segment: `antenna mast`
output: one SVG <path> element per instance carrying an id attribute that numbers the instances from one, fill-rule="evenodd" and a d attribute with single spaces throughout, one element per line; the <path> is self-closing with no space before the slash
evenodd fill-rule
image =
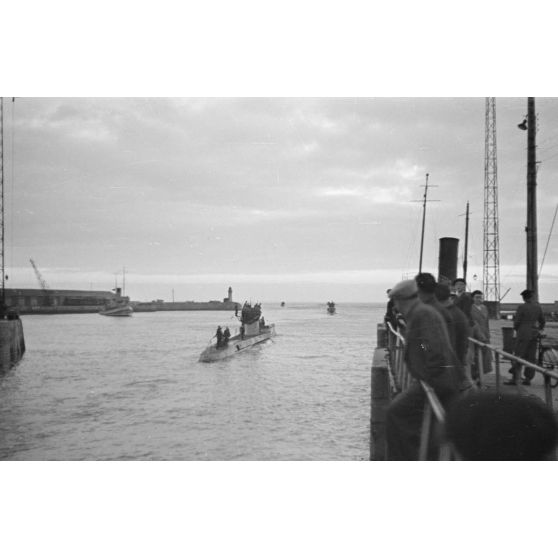
<path id="1" fill-rule="evenodd" d="M 494 308 L 493 315 L 499 318 L 500 287 L 499 256 L 499 237 L 497 175 L 496 113 L 495 106 L 495 98 L 488 97 L 485 103 L 485 156 L 484 179 L 484 209 L 483 232 L 484 241 L 483 260 L 483 289 L 485 298 Z"/>
<path id="2" fill-rule="evenodd" d="M 428 200 L 427 197 L 429 185 L 428 183 L 429 173 L 426 173 L 426 178 L 422 203 L 423 203 L 422 227 L 421 234 L 420 257 L 419 262 L 419 273 L 423 272 L 422 271 L 423 251 L 424 241 L 425 225 L 426 205 L 428 201 L 440 201 L 438 200 Z M 435 187 L 437 186 L 430 185 L 430 187 Z M 416 201 L 422 201 L 420 200 L 413 200 Z"/>

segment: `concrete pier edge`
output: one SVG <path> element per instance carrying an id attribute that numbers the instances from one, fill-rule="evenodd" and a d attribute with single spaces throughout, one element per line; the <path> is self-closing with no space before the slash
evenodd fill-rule
<path id="1" fill-rule="evenodd" d="M 4 371 L 8 369 L 13 365 L 20 361 L 25 351 L 25 345 L 22 322 L 19 318 L 7 320 L 5 319 L 0 320 L 0 371 Z"/>

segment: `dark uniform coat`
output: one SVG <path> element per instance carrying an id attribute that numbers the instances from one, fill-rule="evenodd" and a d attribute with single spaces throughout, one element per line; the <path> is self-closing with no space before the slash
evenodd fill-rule
<path id="1" fill-rule="evenodd" d="M 470 325 L 473 326 L 473 321 L 471 315 L 471 309 L 473 302 L 471 295 L 466 292 L 464 292 L 459 295 L 457 295 L 453 300 L 454 305 L 460 309 L 466 316 L 469 321 Z"/>
<path id="2" fill-rule="evenodd" d="M 514 317 L 514 328 L 516 335 L 514 354 L 519 357 L 534 363 L 536 359 L 537 341 L 537 337 L 539 333 L 545 327 L 545 320 L 542 309 L 538 303 L 531 301 L 527 301 L 518 307 Z M 524 372 L 526 378 L 530 380 L 534 377 L 535 373 L 533 369 L 526 368 Z M 510 371 L 514 372 L 515 364 Z"/>
<path id="3" fill-rule="evenodd" d="M 445 404 L 452 400 L 459 392 L 459 375 L 457 359 L 451 346 L 447 329 L 442 317 L 435 308 L 423 303 L 417 298 L 415 303 L 405 317 L 407 321 L 405 336 L 405 361 L 410 374 L 415 380 L 423 380 L 433 388 L 441 402 Z M 386 429 L 389 460 L 418 460 L 420 441 L 420 431 L 426 398 L 422 386 L 416 381 L 411 384 L 409 388 L 394 399 L 387 412 Z"/>
<path id="4" fill-rule="evenodd" d="M 471 315 L 473 322 L 473 337 L 482 343 L 490 344 L 490 335 L 488 310 L 484 303 L 478 306 L 474 304 L 471 308 Z M 492 358 L 490 350 L 484 347 L 476 347 L 474 353 L 475 356 L 473 364 L 473 377 L 478 379 L 480 372 L 480 366 L 479 361 L 482 357 L 483 373 L 486 374 L 492 371 Z"/>

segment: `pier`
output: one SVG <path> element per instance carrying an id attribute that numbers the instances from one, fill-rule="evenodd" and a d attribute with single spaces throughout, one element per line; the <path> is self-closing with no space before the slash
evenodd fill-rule
<path id="1" fill-rule="evenodd" d="M 549 359 L 544 366 L 535 365 L 513 356 L 510 347 L 512 323 L 508 320 L 490 320 L 491 343 L 486 345 L 470 338 L 471 349 L 476 351 L 485 346 L 492 352 L 493 371 L 484 375 L 481 369 L 479 390 L 488 392 L 536 397 L 542 401 L 553 411 L 558 408 L 558 390 L 553 388 L 553 382 L 558 384 L 558 323 L 546 323 L 543 345 L 549 348 Z M 403 361 L 403 347 L 400 336 L 388 330 L 384 324 L 377 324 L 377 342 L 371 369 L 370 460 L 385 460 L 387 456 L 385 422 L 386 411 L 395 395 L 406 388 L 411 381 Z M 425 460 L 428 444 L 435 428 L 443 427 L 445 412 L 433 391 L 422 381 L 427 399 L 424 411 L 421 438 L 421 448 L 416 459 Z M 517 380 L 521 375 L 526 364 L 537 371 L 529 386 L 524 386 L 518 380 L 517 385 L 505 385 L 503 381 L 513 378 L 508 372 L 513 361 L 520 362 L 517 373 Z M 452 459 L 451 450 L 442 439 L 439 449 L 439 460 Z"/>

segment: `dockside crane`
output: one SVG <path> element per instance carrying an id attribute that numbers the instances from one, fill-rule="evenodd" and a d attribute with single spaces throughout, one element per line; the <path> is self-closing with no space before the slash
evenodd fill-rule
<path id="1" fill-rule="evenodd" d="M 30 262 L 33 268 L 40 286 L 43 291 L 44 297 L 44 301 L 45 305 L 50 306 L 51 302 L 49 291 L 49 287 L 45 280 L 42 276 L 40 272 L 33 259 L 30 258 Z"/>

